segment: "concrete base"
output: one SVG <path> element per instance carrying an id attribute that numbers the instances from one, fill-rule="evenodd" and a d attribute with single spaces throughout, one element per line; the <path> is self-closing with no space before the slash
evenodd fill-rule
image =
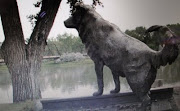
<path id="1" fill-rule="evenodd" d="M 141 101 L 131 92 L 128 93 L 123 93 L 112 95 L 105 95 L 97 97 L 90 97 L 76 98 L 68 99 L 44 100 L 41 101 L 43 105 L 43 110 L 46 111 L 89 111 L 132 111 L 138 111 Z M 174 109 L 177 109 L 173 97 L 173 88 L 163 88 L 165 89 L 160 89 L 152 90 L 151 93 L 152 104 L 151 105 L 151 111 L 174 111 Z"/>

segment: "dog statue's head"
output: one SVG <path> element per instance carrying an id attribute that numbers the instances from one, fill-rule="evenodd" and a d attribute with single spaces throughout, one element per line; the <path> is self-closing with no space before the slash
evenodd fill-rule
<path id="1" fill-rule="evenodd" d="M 70 16 L 66 21 L 65 19 L 64 23 L 67 28 L 78 28 L 80 24 L 81 24 L 83 20 L 85 15 L 86 15 L 88 11 L 93 10 L 93 8 L 91 6 L 82 4 L 83 3 L 79 3 L 75 4 L 75 9 L 72 14 L 72 16 Z"/>

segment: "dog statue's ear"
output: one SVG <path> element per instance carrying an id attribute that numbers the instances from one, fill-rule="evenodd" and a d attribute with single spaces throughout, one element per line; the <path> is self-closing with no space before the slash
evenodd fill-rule
<path id="1" fill-rule="evenodd" d="M 91 7 L 87 5 L 83 4 L 83 2 L 79 2 L 75 4 L 75 8 L 78 9 L 85 9 L 83 10 L 88 11 L 90 8 L 91 10 Z"/>

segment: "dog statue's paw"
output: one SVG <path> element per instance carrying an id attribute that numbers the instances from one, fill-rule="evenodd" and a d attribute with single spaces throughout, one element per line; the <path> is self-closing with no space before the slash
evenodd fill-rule
<path id="1" fill-rule="evenodd" d="M 115 90 L 111 90 L 110 93 L 113 94 L 117 93 L 121 90 L 119 89 L 113 89 Z"/>
<path id="2" fill-rule="evenodd" d="M 104 91 L 96 91 L 98 92 L 94 92 L 93 95 L 94 96 L 101 96 L 103 92 Z"/>

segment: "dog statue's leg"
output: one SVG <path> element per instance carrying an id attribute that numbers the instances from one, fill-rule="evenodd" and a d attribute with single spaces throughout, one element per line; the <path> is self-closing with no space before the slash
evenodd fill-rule
<path id="1" fill-rule="evenodd" d="M 113 72 L 113 77 L 115 85 L 115 89 L 110 91 L 111 94 L 116 93 L 118 93 L 120 90 L 120 86 L 119 75 L 118 75 L 114 73 Z"/>
<path id="2" fill-rule="evenodd" d="M 102 95 L 103 91 L 104 84 L 103 81 L 103 66 L 104 66 L 103 62 L 98 61 L 96 62 L 95 63 L 95 68 L 97 79 L 98 87 L 98 91 L 94 93 L 93 92 L 93 96 L 98 96 Z"/>

